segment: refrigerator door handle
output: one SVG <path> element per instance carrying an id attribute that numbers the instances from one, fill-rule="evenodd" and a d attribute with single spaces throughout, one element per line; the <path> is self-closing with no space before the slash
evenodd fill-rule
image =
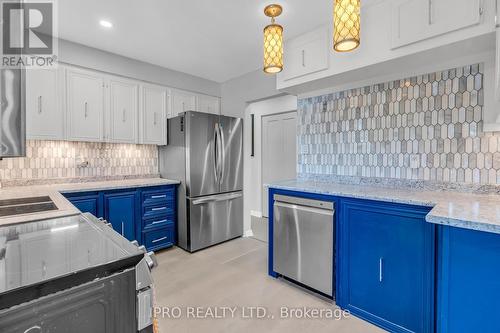
<path id="1" fill-rule="evenodd" d="M 231 194 L 221 195 L 211 196 L 209 197 L 197 199 L 193 200 L 192 203 L 193 205 L 197 205 L 212 202 L 224 201 L 236 199 L 242 197 L 242 193 L 229 193 Z"/>
<path id="2" fill-rule="evenodd" d="M 213 137 L 214 151 L 213 157 L 214 171 L 215 180 L 218 184 L 219 181 L 218 176 L 218 145 L 219 147 L 218 140 L 218 124 L 216 123 L 215 125 Z"/>
<path id="3" fill-rule="evenodd" d="M 221 142 L 221 153 L 222 159 L 221 163 L 220 180 L 220 184 L 222 184 L 224 180 L 225 166 L 226 158 L 225 153 L 226 155 L 225 148 L 225 139 L 223 131 L 221 126 L 219 124 L 219 130 Z"/>

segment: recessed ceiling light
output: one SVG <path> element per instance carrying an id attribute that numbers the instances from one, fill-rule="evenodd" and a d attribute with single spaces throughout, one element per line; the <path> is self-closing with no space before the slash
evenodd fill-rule
<path id="1" fill-rule="evenodd" d="M 105 20 L 100 20 L 100 22 L 99 22 L 102 27 L 108 28 L 112 28 L 113 26 L 114 25 L 110 22 Z"/>

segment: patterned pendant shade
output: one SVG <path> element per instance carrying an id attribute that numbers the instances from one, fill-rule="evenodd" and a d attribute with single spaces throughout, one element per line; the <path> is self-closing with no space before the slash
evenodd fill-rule
<path id="1" fill-rule="evenodd" d="M 347 52 L 356 49 L 360 43 L 360 0 L 335 0 L 334 9 L 334 49 L 339 52 Z"/>
<path id="2" fill-rule="evenodd" d="M 278 73 L 283 70 L 283 27 L 275 23 L 275 17 L 281 14 L 282 10 L 281 6 L 277 5 L 268 5 L 264 11 L 266 15 L 272 18 L 272 23 L 264 28 L 264 64 L 263 68 L 264 72 L 272 74 Z"/>

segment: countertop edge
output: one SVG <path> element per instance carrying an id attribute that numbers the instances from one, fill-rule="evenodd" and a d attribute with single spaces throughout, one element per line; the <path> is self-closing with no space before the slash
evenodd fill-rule
<path id="1" fill-rule="evenodd" d="M 122 190 L 129 188 L 143 188 L 160 186 L 177 185 L 181 183 L 180 181 L 160 178 L 156 179 L 147 178 L 145 179 L 134 179 L 122 181 L 96 181 L 94 185 L 92 182 L 80 183 L 68 183 L 49 185 L 26 186 L 28 194 L 24 197 L 44 195 L 50 196 L 58 210 L 30 214 L 18 215 L 4 217 L 0 217 L 0 226 L 5 226 L 23 223 L 26 223 L 54 218 L 59 218 L 78 214 L 81 212 L 62 194 L 85 192 Z M 8 187 L 0 189 L 0 193 L 4 192 L 12 191 L 14 197 L 23 197 L 17 194 L 23 192 L 24 185 L 17 187 Z M 34 193 L 29 191 L 33 191 L 33 187 L 37 188 Z M 125 182 L 123 185 L 117 182 Z"/>
<path id="2" fill-rule="evenodd" d="M 289 185 L 271 184 L 264 185 L 269 188 L 292 191 L 327 195 L 348 198 L 368 200 L 378 201 L 392 203 L 430 207 L 433 209 L 425 216 L 425 221 L 432 224 L 449 226 L 478 231 L 500 234 L 500 225 L 484 221 L 461 219 L 443 215 L 435 212 L 446 210 L 446 207 L 439 203 L 432 200 L 423 200 L 418 198 L 414 199 L 391 197 L 386 197 L 379 195 L 371 195 L 367 193 L 349 193 L 345 191 L 331 191 L 320 189 L 314 189 L 297 187 Z"/>

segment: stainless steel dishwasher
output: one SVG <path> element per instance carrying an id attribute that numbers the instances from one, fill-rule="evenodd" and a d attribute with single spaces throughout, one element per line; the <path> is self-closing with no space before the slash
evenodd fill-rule
<path id="1" fill-rule="evenodd" d="M 309 199 L 274 194 L 273 243 L 273 270 L 285 277 L 289 278 L 329 296 L 334 296 L 334 231 L 334 203 Z"/>

